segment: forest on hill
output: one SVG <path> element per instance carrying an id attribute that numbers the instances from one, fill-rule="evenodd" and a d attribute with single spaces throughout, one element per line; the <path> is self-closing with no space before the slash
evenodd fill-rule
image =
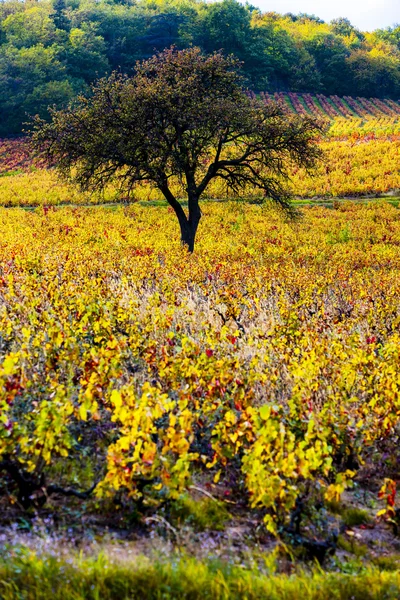
<path id="1" fill-rule="evenodd" d="M 87 93 L 92 82 L 114 70 L 131 73 L 136 61 L 172 45 L 182 48 L 198 44 L 206 53 L 222 49 L 226 53 L 233 53 L 242 61 L 249 88 L 255 91 L 272 92 L 284 91 L 398 99 L 400 95 L 400 25 L 368 33 L 361 32 L 343 17 L 326 23 L 314 15 L 265 13 L 249 4 L 244 5 L 234 0 L 226 0 L 210 3 L 200 0 L 34 0 L 2 0 L 0 6 L 0 136 L 20 133 L 29 115 L 38 114 L 45 117 L 49 105 L 63 106 L 81 92 Z"/>

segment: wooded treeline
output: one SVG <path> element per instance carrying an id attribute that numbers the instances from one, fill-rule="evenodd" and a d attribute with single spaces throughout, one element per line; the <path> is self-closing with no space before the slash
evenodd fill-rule
<path id="1" fill-rule="evenodd" d="M 330 94 L 400 98 L 400 25 L 363 34 L 346 19 L 337 19 L 328 24 L 314 16 L 270 13 L 264 13 L 249 4 L 243 5 L 235 0 L 226 0 L 210 3 L 199 0 L 31 0 L 25 1 L 7 0 L 0 3 L 0 136 L 19 133 L 28 115 L 39 114 L 44 117 L 49 105 L 63 106 L 80 92 L 88 92 L 91 82 L 115 70 L 132 73 L 136 61 L 174 44 L 179 48 L 197 45 L 207 52 L 223 49 L 225 53 L 234 53 L 243 63 L 249 87 L 253 90 L 315 92 Z"/>

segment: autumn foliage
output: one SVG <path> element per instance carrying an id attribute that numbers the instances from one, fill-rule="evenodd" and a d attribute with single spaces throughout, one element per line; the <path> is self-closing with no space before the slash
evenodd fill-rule
<path id="1" fill-rule="evenodd" d="M 44 504 L 53 494 L 82 495 L 91 490 L 99 497 L 121 497 L 141 508 L 156 507 L 179 496 L 195 482 L 209 487 L 214 494 L 253 509 L 273 533 L 289 522 L 299 498 L 337 499 L 365 463 L 378 466 L 381 446 L 395 454 L 399 432 L 400 390 L 397 374 L 399 358 L 399 310 L 400 227 L 397 209 L 382 203 L 360 206 L 344 204 L 335 209 L 305 208 L 303 221 L 290 225 L 268 208 L 234 203 L 204 205 L 205 218 L 199 234 L 197 255 L 188 255 L 175 239 L 176 223 L 170 209 L 157 207 L 38 209 L 34 212 L 0 210 L 0 468 L 0 490 L 25 506 Z"/>

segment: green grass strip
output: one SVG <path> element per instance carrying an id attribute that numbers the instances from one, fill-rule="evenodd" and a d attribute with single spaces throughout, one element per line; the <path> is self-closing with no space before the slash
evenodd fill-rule
<path id="1" fill-rule="evenodd" d="M 318 570 L 312 575 L 303 573 L 291 576 L 260 574 L 260 570 L 253 570 L 216 563 L 204 562 L 188 558 L 177 558 L 162 562 L 151 562 L 145 558 L 138 558 L 134 561 L 114 563 L 109 562 L 102 557 L 95 559 L 60 559 L 54 556 L 44 558 L 25 552 L 15 555 L 15 551 L 5 559 L 0 559 L 0 599 L 5 600 L 159 600 L 228 600 L 232 599 L 255 600 L 360 600 L 392 600 L 400 597 L 400 572 L 387 572 L 369 568 L 359 574 L 327 573 Z"/>

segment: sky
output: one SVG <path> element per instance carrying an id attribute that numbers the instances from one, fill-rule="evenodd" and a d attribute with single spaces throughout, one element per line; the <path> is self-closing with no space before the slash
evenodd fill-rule
<path id="1" fill-rule="evenodd" d="M 349 19 L 353 25 L 363 31 L 371 31 L 378 28 L 384 28 L 392 25 L 396 23 L 400 24 L 400 0 L 253 0 L 249 3 L 258 7 L 264 11 L 274 11 L 283 14 L 289 12 L 296 14 L 301 13 L 314 14 L 327 22 L 335 18 L 341 17 L 345 17 Z"/>

